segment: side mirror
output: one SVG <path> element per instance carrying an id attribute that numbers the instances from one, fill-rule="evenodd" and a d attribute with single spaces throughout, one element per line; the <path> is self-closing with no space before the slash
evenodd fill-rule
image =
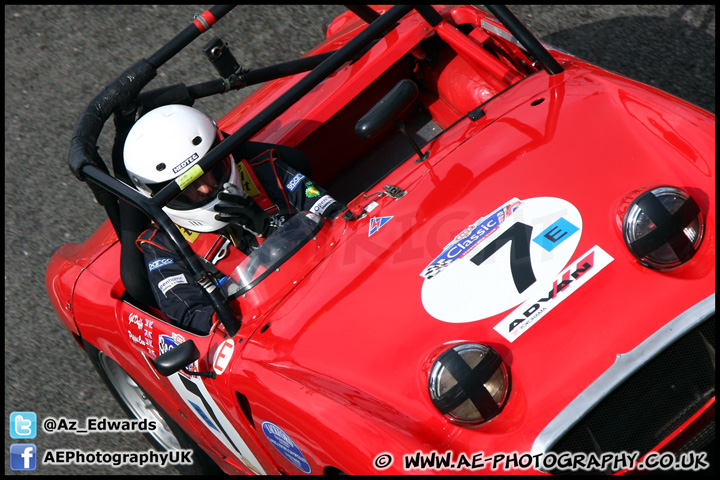
<path id="1" fill-rule="evenodd" d="M 153 363 L 158 372 L 164 376 L 172 375 L 186 366 L 192 363 L 200 357 L 200 353 L 192 340 L 188 340 L 164 353 L 156 358 Z"/>

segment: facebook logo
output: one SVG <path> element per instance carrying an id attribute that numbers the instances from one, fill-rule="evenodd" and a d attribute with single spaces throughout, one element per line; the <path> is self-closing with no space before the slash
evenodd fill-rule
<path id="1" fill-rule="evenodd" d="M 11 444 L 10 449 L 10 466 L 12 470 L 20 471 L 35 470 L 37 462 L 37 448 L 35 444 Z"/>
<path id="2" fill-rule="evenodd" d="M 37 421 L 35 412 L 12 412 L 10 416 L 10 423 L 9 427 L 10 433 L 10 437 L 14 439 L 32 439 L 36 437 L 36 427 Z"/>

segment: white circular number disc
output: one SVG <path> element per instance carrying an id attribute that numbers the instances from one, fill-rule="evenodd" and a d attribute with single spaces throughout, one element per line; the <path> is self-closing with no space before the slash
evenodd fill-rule
<path id="1" fill-rule="evenodd" d="M 520 207 L 504 220 L 496 230 L 471 247 L 436 276 L 424 280 L 421 295 L 423 305 L 428 313 L 439 320 L 452 323 L 463 323 L 485 319 L 515 307 L 535 294 L 545 296 L 552 286 L 552 280 L 569 262 L 580 240 L 582 229 L 582 218 L 576 207 L 567 201 L 552 197 L 537 197 L 522 201 Z M 495 241 L 496 250 L 488 257 L 488 248 Z M 528 252 L 532 273 L 528 275 L 529 270 L 526 256 L 521 252 Z M 478 253 L 484 251 L 486 258 L 479 263 Z M 516 250 L 515 258 L 511 258 L 513 243 Z M 530 237 L 515 234 L 530 231 Z M 517 281 L 524 290 L 519 292 Z"/>

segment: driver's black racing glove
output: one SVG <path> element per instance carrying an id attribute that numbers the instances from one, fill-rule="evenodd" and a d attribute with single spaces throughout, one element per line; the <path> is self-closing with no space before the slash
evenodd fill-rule
<path id="1" fill-rule="evenodd" d="M 238 224 L 258 237 L 265 237 L 271 233 L 270 217 L 247 193 L 230 183 L 225 183 L 222 190 L 218 195 L 219 203 L 213 208 L 217 212 L 215 219 L 221 221 Z"/>

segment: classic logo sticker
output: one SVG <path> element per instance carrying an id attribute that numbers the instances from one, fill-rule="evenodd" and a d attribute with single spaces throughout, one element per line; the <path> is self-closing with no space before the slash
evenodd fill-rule
<path id="1" fill-rule="evenodd" d="M 369 232 L 368 236 L 372 236 L 375 233 L 389 221 L 394 217 L 390 216 L 387 216 L 385 217 L 374 217 L 370 219 L 369 226 Z"/>
<path id="2" fill-rule="evenodd" d="M 453 241 L 446 245 L 442 253 L 431 262 L 423 271 L 420 275 L 427 279 L 433 278 L 446 268 L 454 261 L 465 256 L 470 251 L 475 247 L 477 243 L 483 241 L 499 228 L 506 218 L 519 208 L 521 202 L 515 198 L 486 217 L 480 219 L 458 234 Z"/>
<path id="3" fill-rule="evenodd" d="M 599 247 L 595 246 L 571 264 L 549 283 L 545 284 L 545 293 L 537 297 L 532 297 L 517 308 L 493 328 L 511 343 L 541 318 L 611 262 L 613 258 Z"/>
<path id="4" fill-rule="evenodd" d="M 582 231 L 582 218 L 576 207 L 563 199 L 551 197 L 537 197 L 524 200 L 512 199 L 459 233 L 421 273 L 424 278 L 421 294 L 422 302 L 427 312 L 439 320 L 452 323 L 462 323 L 482 320 L 517 306 L 527 300 L 548 293 L 542 291 L 569 262 L 579 242 Z"/>
<path id="5" fill-rule="evenodd" d="M 311 469 L 306 459 L 294 442 L 281 428 L 268 421 L 262 422 L 262 429 L 269 442 L 286 458 L 294 465 L 306 474 L 311 474 Z"/>

